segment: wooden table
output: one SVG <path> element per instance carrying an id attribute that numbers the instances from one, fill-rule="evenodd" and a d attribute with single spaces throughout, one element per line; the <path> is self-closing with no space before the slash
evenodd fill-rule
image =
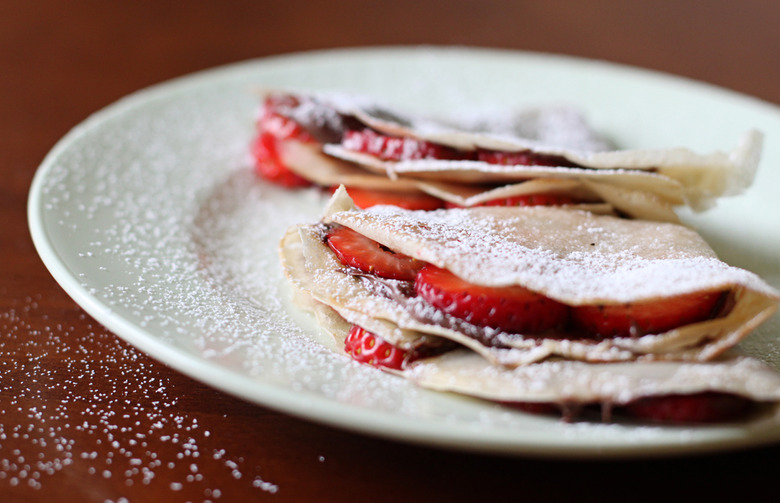
<path id="1" fill-rule="evenodd" d="M 631 1 L 531 2 L 398 0 L 381 4 L 363 1 L 329 2 L 183 1 L 118 3 L 83 0 L 20 2 L 0 1 L 0 148 L 2 232 L 0 236 L 0 501 L 120 502 L 235 501 L 577 501 L 690 499 L 723 501 L 734 495 L 750 501 L 751 492 L 773 491 L 780 445 L 727 453 L 638 461 L 562 461 L 480 455 L 418 447 L 371 438 L 303 421 L 235 399 L 190 379 L 134 349 L 95 322 L 59 288 L 37 257 L 27 229 L 25 204 L 32 176 L 45 154 L 61 136 L 91 113 L 134 90 L 200 69 L 261 56 L 322 48 L 396 44 L 446 44 L 509 48 L 577 55 L 652 68 L 706 81 L 780 104 L 780 36 L 777 31 L 780 3 L 772 1 Z"/>

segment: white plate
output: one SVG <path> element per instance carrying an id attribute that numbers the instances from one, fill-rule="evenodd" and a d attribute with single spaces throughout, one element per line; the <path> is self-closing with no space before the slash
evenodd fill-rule
<path id="1" fill-rule="evenodd" d="M 387 48 L 310 53 L 251 61 L 185 77 L 136 93 L 95 114 L 63 138 L 45 159 L 33 182 L 29 202 L 29 222 L 36 247 L 55 279 L 89 314 L 131 344 L 184 373 L 234 395 L 285 412 L 354 431 L 412 442 L 467 450 L 552 456 L 638 456 L 712 450 L 765 443 L 780 438 L 778 424 L 682 428 L 566 423 L 507 411 L 472 400 L 419 390 L 400 379 L 354 363 L 312 341 L 319 337 L 311 318 L 292 307 L 278 264 L 276 245 L 288 224 L 316 221 L 323 199 L 315 191 L 289 192 L 266 185 L 251 174 L 247 151 L 258 103 L 252 90 L 265 87 L 352 91 L 376 96 L 406 108 L 433 113 L 466 107 L 519 106 L 555 102 L 573 103 L 583 108 L 595 126 L 625 147 L 687 146 L 699 150 L 730 149 L 745 130 L 757 126 L 769 139 L 757 180 L 747 195 L 731 198 L 704 215 L 686 215 L 728 262 L 752 269 L 780 288 L 780 200 L 774 192 L 780 181 L 780 146 L 780 114 L 774 106 L 714 87 L 646 71 L 592 61 L 527 53 L 449 48 Z M 777 316 L 744 346 L 780 368 Z"/>

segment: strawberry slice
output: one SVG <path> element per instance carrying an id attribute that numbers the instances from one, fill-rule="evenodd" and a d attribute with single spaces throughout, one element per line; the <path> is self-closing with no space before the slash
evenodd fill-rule
<path id="1" fill-rule="evenodd" d="M 592 336 L 611 337 L 628 337 L 662 333 L 678 327 L 712 318 L 721 307 L 726 297 L 726 292 L 698 292 L 650 301 L 615 305 L 597 305 L 575 306 L 571 309 L 572 322 L 576 328 Z"/>
<path id="2" fill-rule="evenodd" d="M 415 281 L 415 289 L 418 295 L 437 308 L 446 313 L 476 325 L 495 328 L 512 333 L 538 333 L 563 328 L 568 317 L 568 307 L 554 300 L 520 286 L 500 287 L 490 287 L 473 284 L 463 280 L 446 270 L 428 264 L 420 270 Z"/>
<path id="3" fill-rule="evenodd" d="M 478 150 L 476 156 L 477 160 L 492 164 L 505 165 L 510 166 L 514 165 L 541 166 L 552 166 L 577 167 L 578 165 L 560 156 L 535 153 L 529 150 L 514 152 L 510 152 L 487 150 Z"/>
<path id="4" fill-rule="evenodd" d="M 411 210 L 424 210 L 428 211 L 438 209 L 444 207 L 444 202 L 435 197 L 422 192 L 406 192 L 379 190 L 353 187 L 347 187 L 347 192 L 357 207 L 364 209 L 372 206 L 381 205 L 391 205 Z"/>
<path id="5" fill-rule="evenodd" d="M 345 351 L 356 361 L 377 367 L 401 370 L 406 360 L 410 357 L 409 353 L 389 343 L 380 337 L 354 324 L 345 340 Z"/>
<path id="6" fill-rule="evenodd" d="M 265 179 L 273 183 L 289 188 L 304 188 L 312 185 L 313 183 L 294 172 L 281 161 L 278 151 L 278 146 L 279 140 L 274 135 L 267 133 L 260 133 L 251 145 L 251 152 L 254 159 L 254 168 L 256 173 Z"/>
<path id="7" fill-rule="evenodd" d="M 312 186 L 311 182 L 294 172 L 282 162 L 279 153 L 279 146 L 282 142 L 292 139 L 304 142 L 314 141 L 312 137 L 305 129 L 292 119 L 278 112 L 279 107 L 294 105 L 289 97 L 271 96 L 265 102 L 257 124 L 258 134 L 251 146 L 251 152 L 255 162 L 255 171 L 264 178 L 272 182 L 288 188 L 295 188 Z"/>
<path id="8" fill-rule="evenodd" d="M 423 267 L 424 263 L 405 255 L 393 251 L 381 245 L 377 242 L 347 227 L 337 226 L 328 232 L 326 239 L 329 246 L 343 264 L 353 267 L 363 272 L 373 274 L 383 278 L 413 281 L 419 270 Z"/>
<path id="9" fill-rule="evenodd" d="M 453 148 L 448 147 L 430 142 L 409 137 L 399 137 L 384 135 L 368 128 L 360 130 L 350 130 L 345 133 L 341 145 L 348 150 L 369 154 L 384 160 L 393 161 L 424 159 L 464 159 L 468 154 Z"/>
<path id="10" fill-rule="evenodd" d="M 577 200 L 572 197 L 559 194 L 526 194 L 524 195 L 518 195 L 494 199 L 472 205 L 475 207 L 480 206 L 560 206 L 576 204 Z M 448 202 L 446 205 L 447 208 L 457 208 L 462 206 Z"/>
<path id="11" fill-rule="evenodd" d="M 260 131 L 271 135 L 280 140 L 291 139 L 295 139 L 303 142 L 312 141 L 313 137 L 306 129 L 293 119 L 279 111 L 286 107 L 288 108 L 293 105 L 286 101 L 269 97 L 265 102 L 258 120 L 257 126 Z"/>
<path id="12" fill-rule="evenodd" d="M 741 396 L 717 392 L 702 392 L 688 395 L 669 395 L 654 397 L 647 397 L 636 400 L 624 406 L 626 413 L 632 417 L 644 420 L 669 423 L 710 423 L 731 421 L 744 416 L 750 409 L 754 402 Z"/>

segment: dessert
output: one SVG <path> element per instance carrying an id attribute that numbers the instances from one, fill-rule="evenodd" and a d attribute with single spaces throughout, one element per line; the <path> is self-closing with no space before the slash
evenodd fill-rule
<path id="1" fill-rule="evenodd" d="M 292 228 L 282 243 L 287 272 L 293 282 L 349 319 L 396 345 L 407 348 L 423 346 L 433 336 L 465 345 L 495 363 L 518 366 L 553 356 L 590 361 L 619 361 L 639 358 L 708 360 L 735 344 L 776 310 L 778 293 L 752 273 L 723 264 L 694 230 L 675 224 L 628 220 L 581 211 L 542 207 L 523 208 L 491 207 L 414 212 L 384 205 L 364 210 L 356 209 L 343 188 L 332 199 L 320 224 Z M 393 330 L 381 328 L 379 320 L 393 324 Z M 292 259 L 298 252 L 303 264 Z"/>
<path id="2" fill-rule="evenodd" d="M 683 148 L 647 150 L 616 150 L 592 131 L 577 111 L 552 107 L 521 111 L 504 123 L 493 120 L 446 122 L 408 116 L 359 97 L 284 93 L 268 93 L 265 98 L 252 148 L 258 173 L 272 181 L 288 187 L 315 185 L 330 188 L 345 185 L 361 208 L 380 203 L 403 204 L 412 209 L 490 205 L 577 205 L 591 211 L 658 221 L 678 221 L 674 208 L 685 204 L 699 211 L 712 205 L 717 198 L 739 193 L 752 183 L 761 150 L 762 133 L 749 130 L 733 151 L 698 154 Z"/>
<path id="3" fill-rule="evenodd" d="M 674 224 L 628 220 L 582 211 L 543 207 L 485 207 L 414 212 L 386 205 L 360 211 L 341 187 L 334 195 L 320 223 L 292 227 L 282 241 L 281 253 L 285 271 L 302 302 L 356 359 L 402 374 L 421 385 L 516 404 L 572 404 L 607 403 L 623 407 L 648 397 L 684 395 L 690 405 L 699 393 L 744 397 L 748 401 L 778 401 L 777 376 L 757 362 L 731 354 L 732 347 L 776 311 L 780 294 L 750 272 L 727 265 L 717 259 L 707 244 L 690 229 Z"/>

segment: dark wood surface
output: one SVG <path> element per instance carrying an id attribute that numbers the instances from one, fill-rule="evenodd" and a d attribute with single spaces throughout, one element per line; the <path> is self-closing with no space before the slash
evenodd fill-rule
<path id="1" fill-rule="evenodd" d="M 596 501 L 725 500 L 736 496 L 758 502 L 775 492 L 780 446 L 668 459 L 589 462 L 499 457 L 437 450 L 379 440 L 303 421 L 237 400 L 190 379 L 134 349 L 95 322 L 61 290 L 38 259 L 27 230 L 26 203 L 31 178 L 43 157 L 59 138 L 94 111 L 135 90 L 183 74 L 249 58 L 322 48 L 400 44 L 471 45 L 569 54 L 646 67 L 699 79 L 780 104 L 780 1 L 516 1 L 481 0 L 366 2 L 163 1 L 113 2 L 80 0 L 27 2 L 0 0 L 0 213 L 0 501 L 118 502 L 239 501 Z"/>

